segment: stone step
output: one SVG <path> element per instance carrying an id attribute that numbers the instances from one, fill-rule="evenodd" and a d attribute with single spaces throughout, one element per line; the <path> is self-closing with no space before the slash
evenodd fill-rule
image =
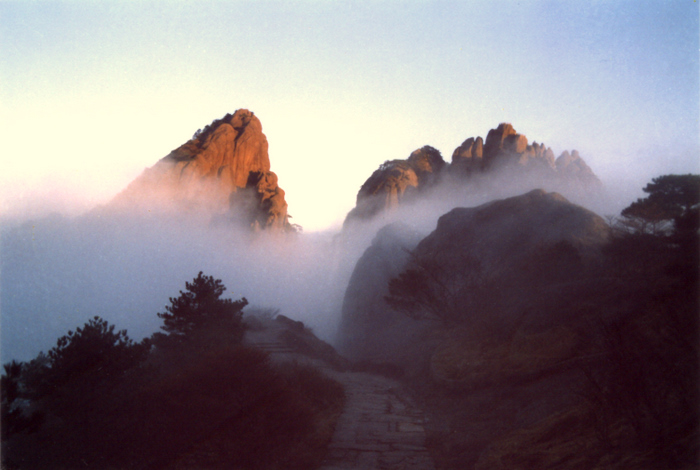
<path id="1" fill-rule="evenodd" d="M 334 374 L 335 379 L 344 384 L 346 391 L 346 405 L 343 413 L 337 423 L 335 433 L 328 448 L 328 453 L 320 470 L 355 469 L 371 469 L 396 470 L 401 469 L 434 470 L 434 464 L 425 444 L 425 435 L 422 412 L 399 395 L 400 384 L 387 378 L 361 373 Z"/>
<path id="2" fill-rule="evenodd" d="M 286 345 L 282 343 L 275 343 L 262 342 L 258 343 L 251 343 L 251 345 L 266 352 L 271 353 L 294 353 L 295 351 Z"/>

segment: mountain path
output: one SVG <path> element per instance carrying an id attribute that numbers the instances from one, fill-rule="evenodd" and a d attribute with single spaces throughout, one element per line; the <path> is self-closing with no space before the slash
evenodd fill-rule
<path id="1" fill-rule="evenodd" d="M 286 345 L 276 341 L 275 328 L 261 332 L 252 332 L 247 335 L 246 342 L 267 351 L 275 361 L 294 361 L 311 364 L 344 386 L 346 397 L 345 407 L 339 419 L 320 470 L 374 469 L 381 470 L 435 470 L 434 463 L 425 445 L 426 437 L 424 426 L 425 418 L 422 412 L 405 393 L 400 382 L 390 378 L 366 372 L 336 371 L 324 362 L 293 352 Z"/>
<path id="2" fill-rule="evenodd" d="M 434 464 L 425 445 L 426 435 L 423 425 L 424 419 L 422 412 L 400 393 L 401 385 L 394 380 L 372 374 L 356 372 L 339 372 L 328 370 L 327 374 L 344 385 L 346 394 L 345 408 L 336 425 L 335 432 L 328 449 L 328 453 L 320 469 L 324 470 L 349 469 L 435 469 Z"/>

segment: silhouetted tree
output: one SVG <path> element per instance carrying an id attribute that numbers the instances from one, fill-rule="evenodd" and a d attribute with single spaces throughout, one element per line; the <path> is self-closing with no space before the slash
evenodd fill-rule
<path id="1" fill-rule="evenodd" d="M 88 404 L 106 387 L 110 387 L 120 382 L 126 372 L 140 364 L 146 357 L 150 349 L 149 340 L 135 344 L 127 335 L 125 330 L 118 331 L 106 321 L 96 316 L 84 325 L 58 339 L 55 347 L 46 356 L 42 353 L 35 359 L 28 363 L 13 362 L 5 365 L 5 373 L 2 377 L 2 404 L 3 438 L 24 431 L 36 432 L 46 414 L 72 419 L 92 412 Z"/>
<path id="2" fill-rule="evenodd" d="M 186 282 L 186 291 L 180 291 L 180 296 L 176 298 L 169 298 L 171 305 L 165 307 L 166 312 L 157 314 L 159 318 L 164 319 L 164 324 L 161 328 L 172 336 L 183 336 L 213 323 L 225 323 L 234 330 L 238 329 L 242 333 L 243 328 L 241 319 L 242 315 L 242 309 L 249 303 L 244 297 L 239 300 L 224 299 L 220 298 L 226 289 L 221 280 L 205 275 L 200 271 L 197 277 L 191 282 Z"/>
<path id="3" fill-rule="evenodd" d="M 4 368 L 5 372 L 0 379 L 0 392 L 2 395 L 2 401 L 11 404 L 19 397 L 19 387 L 20 389 L 19 381 L 24 363 L 13 360 L 11 363 L 4 364 Z"/>
<path id="4" fill-rule="evenodd" d="M 675 279 L 691 286 L 698 278 L 698 265 L 700 261 L 700 245 L 698 237 L 700 226 L 700 175 L 666 175 L 655 178 L 643 190 L 650 195 L 645 198 L 640 198 L 622 211 L 621 216 L 613 225 L 615 235 L 606 250 L 615 269 L 626 276 L 649 277 L 659 279 L 667 273 L 671 273 Z"/>
<path id="5" fill-rule="evenodd" d="M 421 257 L 411 254 L 409 265 L 399 276 L 390 280 L 388 285 L 389 295 L 384 299 L 391 308 L 415 319 L 436 319 L 447 325 L 455 324 L 463 321 L 474 303 L 477 293 L 484 286 L 483 270 L 480 261 L 474 257 L 463 253 L 453 253 L 448 256 L 434 257 Z"/>
<path id="6" fill-rule="evenodd" d="M 1 403 L 0 406 L 2 411 L 0 424 L 2 429 L 2 440 L 6 440 L 12 435 L 19 432 L 26 431 L 32 432 L 37 430 L 43 420 L 43 413 L 29 412 L 22 402 L 23 392 L 22 376 L 26 363 L 14 361 L 3 366 L 5 371 L 0 380 Z"/>
<path id="7" fill-rule="evenodd" d="M 654 179 L 644 189 L 650 196 L 638 200 L 622 211 L 622 230 L 618 230 L 604 251 L 608 268 L 617 272 L 618 303 L 601 305 L 598 310 L 613 310 L 599 328 L 600 348 L 604 361 L 586 370 L 587 384 L 584 394 L 592 405 L 597 433 L 602 445 L 612 454 L 626 455 L 636 453 L 654 461 L 654 468 L 690 468 L 696 455 L 700 421 L 699 358 L 697 335 L 700 319 L 700 296 L 698 278 L 700 263 L 698 255 L 698 211 L 700 204 L 700 175 L 665 175 Z"/>
<path id="8" fill-rule="evenodd" d="M 640 198 L 622 211 L 622 223 L 632 231 L 656 235 L 697 231 L 699 227 L 698 211 L 700 204 L 700 175 L 686 174 L 688 175 L 664 175 L 655 178 L 642 190 L 650 195 L 645 198 Z"/>
<path id="9" fill-rule="evenodd" d="M 59 386 L 71 380 L 82 379 L 93 384 L 98 383 L 106 379 L 118 378 L 126 371 L 134 367 L 146 358 L 150 347 L 148 339 L 140 343 L 136 343 L 128 337 L 126 330 L 115 331 L 115 326 L 96 316 L 84 325 L 58 339 L 56 346 L 49 351 L 51 384 L 55 386 Z"/>

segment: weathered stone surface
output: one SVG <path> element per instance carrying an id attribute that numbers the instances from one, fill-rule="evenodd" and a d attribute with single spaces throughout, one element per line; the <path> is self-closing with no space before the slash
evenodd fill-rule
<path id="1" fill-rule="evenodd" d="M 504 142 L 509 136 L 518 134 L 510 123 L 501 123 L 496 129 L 492 129 L 488 132 L 484 147 L 484 165 L 487 167 L 491 165 L 493 161 L 504 149 Z"/>
<path id="2" fill-rule="evenodd" d="M 484 162 L 486 170 L 492 172 L 505 167 L 515 167 L 525 170 L 534 170 L 543 172 L 543 176 L 556 176 L 553 155 L 552 151 L 543 144 L 538 144 L 534 142 L 530 145 L 525 135 L 517 133 L 511 124 L 501 123 L 497 129 L 490 130 L 487 138 L 488 148 Z"/>
<path id="3" fill-rule="evenodd" d="M 415 191 L 432 185 L 438 177 L 445 164 L 439 151 L 429 146 L 425 146 L 413 152 L 406 160 L 394 160 L 384 162 L 370 177 L 362 186 L 358 192 L 356 205 L 345 220 L 362 219 L 369 219 L 381 211 L 394 209 L 413 195 Z"/>
<path id="4" fill-rule="evenodd" d="M 285 193 L 277 184 L 277 175 L 273 172 L 268 171 L 262 172 L 256 172 L 250 171 L 245 190 L 249 190 L 254 197 L 254 204 L 252 208 L 247 211 L 248 221 L 251 227 L 256 230 L 268 229 L 279 230 L 287 230 L 288 226 L 287 204 L 284 198 Z M 232 210 L 235 210 L 237 206 L 236 197 L 237 192 L 232 192 L 231 203 Z"/>
<path id="5" fill-rule="evenodd" d="M 591 211 L 571 203 L 559 194 L 537 189 L 523 195 L 495 201 L 473 208 L 457 208 L 440 217 L 435 231 L 419 243 L 415 251 L 415 256 L 449 257 L 458 251 L 466 251 L 479 259 L 484 266 L 496 265 L 506 260 L 510 264 L 519 258 L 527 256 L 540 247 L 566 242 L 581 250 L 596 249 L 608 240 L 609 227 L 603 219 Z"/>
<path id="6" fill-rule="evenodd" d="M 418 175 L 420 180 L 422 180 L 440 172 L 445 165 L 445 163 L 439 151 L 429 146 L 425 146 L 412 152 L 407 161 Z"/>
<path id="7" fill-rule="evenodd" d="M 187 143 L 172 152 L 164 159 L 175 162 L 175 168 L 181 175 L 182 180 L 206 177 L 219 179 L 223 189 L 246 187 L 249 172 L 264 172 L 270 170 L 267 139 L 262 132 L 262 126 L 258 118 L 248 110 L 240 109 L 232 115 L 228 114 L 224 118 L 215 121 Z"/>
<path id="8" fill-rule="evenodd" d="M 398 275 L 403 269 L 409 257 L 409 253 L 420 240 L 420 236 L 401 224 L 392 224 L 380 229 L 371 244 L 358 261 L 348 284 L 343 301 L 341 322 L 336 343 L 341 354 L 353 359 L 365 360 L 369 359 L 379 362 L 385 362 L 387 350 L 401 351 L 405 336 L 416 326 L 414 321 L 395 314 L 384 301 L 384 296 L 388 295 L 387 281 Z M 405 335 L 394 335 L 395 330 L 402 331 Z"/>
<path id="9" fill-rule="evenodd" d="M 440 268 L 430 274 L 441 277 L 436 281 L 453 290 L 455 304 L 466 310 L 479 311 L 486 317 L 515 315 L 528 305 L 538 301 L 538 291 L 532 287 L 536 282 L 564 282 L 576 279 L 591 261 L 597 258 L 601 246 L 608 240 L 609 227 L 602 218 L 584 208 L 571 203 L 561 195 L 540 190 L 535 190 L 523 195 L 495 201 L 472 208 L 455 208 L 440 218 L 434 231 L 413 248 L 411 238 L 400 238 L 399 226 L 390 226 L 383 228 L 358 262 L 346 290 L 337 344 L 342 354 L 352 358 L 399 364 L 406 369 L 418 366 L 422 357 L 431 347 L 428 331 L 432 324 L 417 321 L 391 309 L 383 299 L 388 293 L 388 281 L 421 260 L 435 264 Z M 466 301 L 461 297 L 464 287 L 458 283 L 469 283 L 468 261 L 483 270 L 477 275 L 494 283 L 487 291 L 493 294 Z M 527 320 L 548 322 L 552 319 L 538 319 L 539 312 L 535 309 Z M 452 294 L 443 290 L 439 294 L 445 297 Z"/>
<path id="10" fill-rule="evenodd" d="M 357 372 L 347 372 L 341 373 L 329 371 L 330 376 L 344 385 L 346 394 L 346 407 L 336 426 L 335 434 L 329 447 L 329 452 L 321 467 L 322 470 L 341 469 L 403 469 L 428 470 L 436 468 L 425 445 L 426 436 L 422 411 L 415 406 L 401 390 L 401 384 L 394 380 L 370 374 Z"/>
<path id="11" fill-rule="evenodd" d="M 156 211 L 168 210 L 177 211 L 207 212 L 219 218 L 233 217 L 248 224 L 255 229 L 290 230 L 284 192 L 277 184 L 277 177 L 270 169 L 267 137 L 263 134 L 260 120 L 250 111 L 240 108 L 233 115 L 229 114 L 198 131 L 191 140 L 174 150 L 146 171 L 115 198 L 111 205 L 128 209 L 138 208 Z"/>
<path id="12" fill-rule="evenodd" d="M 475 207 L 453 209 L 440 218 L 435 230 L 412 249 L 410 256 L 394 256 L 394 263 L 405 262 L 401 272 L 427 270 L 430 275 L 408 285 L 456 314 L 445 321 L 433 311 L 428 313 L 434 321 L 412 321 L 403 313 L 391 310 L 381 298 L 396 270 L 387 269 L 392 259 L 387 236 L 378 239 L 359 260 L 348 287 L 341 325 L 353 335 L 346 350 L 353 357 L 400 365 L 422 390 L 418 395 L 429 418 L 424 424 L 433 457 L 438 468 L 474 468 L 474 463 L 495 439 L 515 429 L 526 428 L 574 403 L 578 398 L 572 385 L 578 376 L 576 357 L 585 341 L 580 338 L 587 323 L 570 299 L 588 299 L 610 281 L 599 278 L 597 268 L 601 248 L 608 239 L 609 227 L 602 218 L 554 193 L 535 190 L 519 196 L 494 201 Z M 409 431 L 412 425 L 396 423 L 400 430 Z M 532 150 L 547 153 L 543 147 L 532 145 Z M 435 290 L 421 290 L 427 284 Z M 388 244 L 380 251 L 381 242 Z"/>
<path id="13" fill-rule="evenodd" d="M 503 145 L 503 149 L 508 152 L 517 153 L 524 153 L 528 147 L 528 143 L 527 139 L 524 135 L 518 134 L 511 134 L 504 140 Z"/>
<path id="14" fill-rule="evenodd" d="M 469 174 L 477 171 L 481 171 L 483 167 L 483 139 L 480 137 L 475 138 L 471 137 L 465 141 L 453 152 L 452 159 L 451 168 L 458 171 Z"/>
<path id="15" fill-rule="evenodd" d="M 600 181 L 575 151 L 570 154 L 566 152 L 555 162 L 553 151 L 541 143 L 534 142 L 530 145 L 526 136 L 518 133 L 510 123 L 501 123 L 498 127 L 489 131 L 485 143 L 481 137 L 470 137 L 453 151 L 451 165 L 444 162 L 439 152 L 431 147 L 424 147 L 412 153 L 408 159 L 387 161 L 365 182 L 358 193 L 356 205 L 346 217 L 346 227 L 350 222 L 369 219 L 385 210 L 393 210 L 418 196 L 432 193 L 426 190 L 448 182 L 457 186 L 467 185 L 505 174 L 517 184 L 534 181 L 539 183 L 526 189 L 534 189 L 546 182 L 549 190 L 561 191 L 566 188 L 568 195 L 588 194 L 600 188 Z M 447 170 L 451 178 L 445 179 L 441 177 Z M 453 186 L 447 190 L 448 194 L 457 188 Z"/>
<path id="16" fill-rule="evenodd" d="M 590 185 L 600 185 L 601 183 L 590 168 L 574 149 L 570 154 L 566 151 L 559 156 L 555 162 L 555 166 L 558 174 L 567 179 Z"/>
<path id="17" fill-rule="evenodd" d="M 551 148 L 547 148 L 544 144 L 538 144 L 537 142 L 533 142 L 531 146 L 528 147 L 525 153 L 527 154 L 529 159 L 533 159 L 537 162 L 544 167 L 552 169 L 554 168 L 554 155 Z"/>

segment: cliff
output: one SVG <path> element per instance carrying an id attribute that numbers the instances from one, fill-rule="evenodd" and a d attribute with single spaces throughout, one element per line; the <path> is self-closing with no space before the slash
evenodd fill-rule
<path id="1" fill-rule="evenodd" d="M 262 130 L 261 122 L 251 111 L 240 109 L 233 114 L 228 114 L 196 132 L 193 138 L 164 157 L 135 180 L 111 202 L 112 207 L 153 211 L 204 212 L 217 219 L 229 220 L 249 226 L 255 230 L 290 231 L 284 191 L 279 187 L 277 175 L 270 170 L 267 139 Z"/>

